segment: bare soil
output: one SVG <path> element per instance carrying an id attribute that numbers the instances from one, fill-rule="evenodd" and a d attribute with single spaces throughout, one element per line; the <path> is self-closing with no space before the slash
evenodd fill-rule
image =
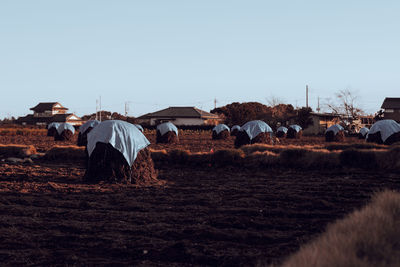
<path id="1" fill-rule="evenodd" d="M 106 265 L 110 264 L 160 266 L 218 265 L 232 266 L 255 265 L 261 263 L 279 262 L 306 242 L 322 232 L 328 224 L 366 203 L 373 192 L 387 188 L 400 190 L 400 182 L 397 174 L 383 173 L 349 172 L 301 172 L 278 170 L 261 171 L 230 168 L 204 169 L 176 168 L 159 169 L 161 182 L 154 187 L 138 187 L 133 185 L 101 184 L 86 184 L 82 182 L 84 170 L 82 166 L 63 164 L 10 165 L 2 163 L 0 167 L 0 261 L 6 265 Z"/>

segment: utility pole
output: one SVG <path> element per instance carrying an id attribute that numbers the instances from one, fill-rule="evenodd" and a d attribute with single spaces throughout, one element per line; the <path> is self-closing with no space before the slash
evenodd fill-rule
<path id="1" fill-rule="evenodd" d="M 217 99 L 215 97 L 214 102 L 214 109 L 216 109 Z"/>
<path id="2" fill-rule="evenodd" d="M 129 102 L 125 102 L 125 117 L 127 117 L 129 112 Z"/>
<path id="3" fill-rule="evenodd" d="M 316 109 L 319 114 L 320 110 L 320 97 L 318 97 L 318 104 L 317 109 Z"/>
<path id="4" fill-rule="evenodd" d="M 102 113 L 101 108 L 101 96 L 99 96 L 99 106 L 100 112 L 99 119 L 100 123 L 102 119 L 101 116 L 101 111 Z"/>
<path id="5" fill-rule="evenodd" d="M 96 99 L 96 117 L 95 115 L 97 121 L 98 119 L 98 99 Z"/>
<path id="6" fill-rule="evenodd" d="M 306 85 L 306 107 L 308 108 L 309 107 L 308 104 L 308 85 Z"/>

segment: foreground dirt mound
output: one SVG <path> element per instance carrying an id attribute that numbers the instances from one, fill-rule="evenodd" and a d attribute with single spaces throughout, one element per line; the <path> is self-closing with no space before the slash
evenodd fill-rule
<path id="1" fill-rule="evenodd" d="M 277 170 L 271 169 L 267 172 L 234 168 L 200 169 L 193 171 L 192 167 L 166 168 L 160 170 L 160 177 L 168 181 L 166 186 L 143 187 L 127 184 L 82 184 L 84 169 L 73 165 L 12 165 L 0 164 L 0 213 L 1 257 L 3 265 L 11 266 L 32 265 L 47 266 L 60 265 L 97 266 L 102 265 L 179 266 L 252 266 L 279 263 L 290 254 L 325 230 L 326 226 L 367 203 L 372 193 L 387 188 L 399 190 L 398 174 L 370 172 L 305 172 Z"/>
<path id="2" fill-rule="evenodd" d="M 138 154 L 132 167 L 130 167 L 123 155 L 111 145 L 99 142 L 98 143 L 89 158 L 87 170 L 84 177 L 84 181 L 98 183 L 96 182 L 104 181 L 114 183 L 131 183 L 141 185 L 150 185 L 157 182 L 157 174 L 154 168 L 154 164 L 149 151 L 147 148 L 141 150 Z"/>

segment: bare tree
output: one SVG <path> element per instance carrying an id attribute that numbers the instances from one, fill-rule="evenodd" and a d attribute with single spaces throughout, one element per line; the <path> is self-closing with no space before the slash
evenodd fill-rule
<path id="1" fill-rule="evenodd" d="M 280 98 L 277 97 L 273 95 L 272 95 L 268 98 L 266 98 L 267 105 L 271 107 L 274 107 L 280 104 L 284 104 L 284 101 Z"/>
<path id="2" fill-rule="evenodd" d="M 350 89 L 344 89 L 346 90 L 341 90 L 335 94 L 335 101 L 331 101 L 333 100 L 329 98 L 326 104 L 327 108 L 331 110 L 333 114 L 344 115 L 344 118 L 345 117 L 353 120 L 358 118 L 360 115 L 364 114 L 363 110 L 359 107 L 357 101 L 358 97 L 354 92 L 349 90 Z"/>

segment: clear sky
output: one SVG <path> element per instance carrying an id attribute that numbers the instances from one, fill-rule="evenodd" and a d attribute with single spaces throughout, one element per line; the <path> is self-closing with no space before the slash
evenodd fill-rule
<path id="1" fill-rule="evenodd" d="M 305 84 L 310 88 L 309 100 L 311 107 L 316 108 L 318 96 L 321 104 L 339 90 L 350 89 L 358 94 L 360 106 L 370 113 L 377 112 L 385 96 L 400 97 L 400 1 L 342 0 L 331 1 L 317 0 L 313 1 L 227 0 L 169 1 L 75 0 L 61 1 L 47 0 L 0 0 L 0 117 L 27 115 L 38 102 L 59 102 L 80 116 L 95 112 L 96 100 L 101 94 L 103 109 L 123 113 L 125 102 L 129 102 L 129 115 L 137 116 L 171 106 L 196 106 L 208 111 L 213 108 L 215 97 L 219 106 L 236 101 L 240 102 L 255 101 L 266 103 L 272 96 L 297 106 L 305 106 Z"/>

